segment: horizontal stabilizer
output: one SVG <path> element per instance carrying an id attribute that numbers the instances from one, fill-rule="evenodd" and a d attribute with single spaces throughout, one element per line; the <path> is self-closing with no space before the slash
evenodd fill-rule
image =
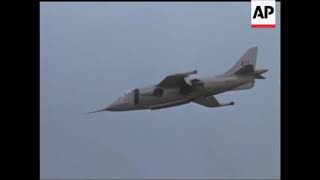
<path id="1" fill-rule="evenodd" d="M 259 79 L 267 79 L 265 77 L 261 75 L 258 75 L 254 78 Z"/>

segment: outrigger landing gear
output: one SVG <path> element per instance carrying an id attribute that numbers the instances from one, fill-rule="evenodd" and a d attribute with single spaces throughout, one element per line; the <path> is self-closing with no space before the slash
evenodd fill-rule
<path id="1" fill-rule="evenodd" d="M 232 105 L 236 104 L 234 102 L 230 102 L 228 103 L 220 103 L 220 106 L 225 106 Z"/>

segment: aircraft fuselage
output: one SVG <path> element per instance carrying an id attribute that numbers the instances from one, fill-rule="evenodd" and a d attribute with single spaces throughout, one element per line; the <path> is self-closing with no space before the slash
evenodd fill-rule
<path id="1" fill-rule="evenodd" d="M 230 76 L 219 76 L 203 78 L 199 78 L 198 80 L 203 83 L 203 86 L 196 87 L 186 94 L 182 94 L 179 87 L 175 87 L 163 89 L 163 94 L 160 96 L 155 96 L 151 94 L 143 95 L 143 92 L 147 91 L 151 91 L 156 88 L 156 85 L 140 88 L 134 90 L 122 97 L 121 97 L 108 108 L 109 111 L 123 111 L 143 109 L 160 109 L 179 105 L 186 104 L 190 102 L 194 99 L 198 97 L 205 97 L 214 95 L 222 93 L 227 91 L 231 91 L 236 88 L 240 86 L 248 83 L 253 81 L 255 77 L 252 75 L 234 75 Z M 190 80 L 186 79 L 189 84 Z"/>
<path id="2" fill-rule="evenodd" d="M 253 87 L 256 79 L 266 79 L 261 74 L 265 73 L 268 69 L 256 69 L 257 51 L 257 47 L 252 47 L 246 51 L 236 63 L 227 71 L 221 75 L 203 78 L 186 78 L 192 74 L 196 74 L 197 70 L 190 71 L 168 75 L 158 84 L 146 87 L 135 89 L 121 97 L 106 108 L 95 112 L 104 111 L 124 111 L 144 109 L 150 109 L 152 110 L 166 108 L 176 106 L 193 102 L 211 108 L 231 105 L 235 104 L 233 102 L 225 103 L 220 103 L 214 96 L 214 95 L 229 91 L 249 89 Z"/>

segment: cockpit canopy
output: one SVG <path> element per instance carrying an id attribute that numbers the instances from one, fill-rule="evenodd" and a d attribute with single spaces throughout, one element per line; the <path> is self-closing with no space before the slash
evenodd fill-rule
<path id="1" fill-rule="evenodd" d="M 139 89 L 140 91 L 140 95 L 145 96 L 155 96 L 159 97 L 162 96 L 162 95 L 164 91 L 162 88 L 155 86 L 150 86 L 152 87 L 148 87 Z"/>

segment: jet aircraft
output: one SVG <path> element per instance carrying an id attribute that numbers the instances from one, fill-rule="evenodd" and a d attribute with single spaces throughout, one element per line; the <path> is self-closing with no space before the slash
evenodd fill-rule
<path id="1" fill-rule="evenodd" d="M 234 105 L 235 102 L 221 103 L 213 96 L 228 91 L 242 90 L 251 89 L 254 85 L 256 79 L 266 79 L 261 75 L 269 70 L 267 69 L 256 69 L 257 53 L 258 47 L 252 47 L 245 52 L 240 59 L 231 69 L 220 75 L 202 78 L 188 78 L 189 75 L 197 73 L 197 70 L 190 71 L 182 73 L 178 73 L 166 76 L 162 81 L 157 84 L 141 88 L 136 88 L 130 92 L 121 97 L 106 108 L 93 112 L 108 111 L 119 111 L 142 110 L 146 109 L 155 110 L 186 104 L 192 102 L 210 108 Z"/>

